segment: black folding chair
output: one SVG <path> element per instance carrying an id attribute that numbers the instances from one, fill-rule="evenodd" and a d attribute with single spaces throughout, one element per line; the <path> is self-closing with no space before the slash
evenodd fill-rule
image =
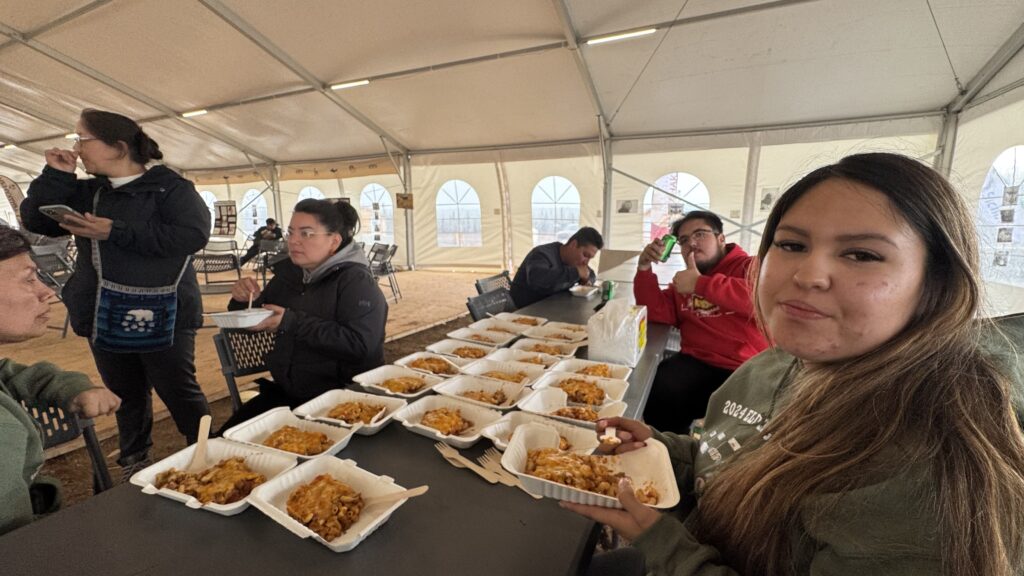
<path id="1" fill-rule="evenodd" d="M 517 309 L 511 297 L 509 290 L 503 288 L 499 288 L 483 294 L 467 298 L 467 306 L 474 321 L 485 318 L 490 314 L 497 314 L 503 312 L 511 312 Z"/>
<path id="2" fill-rule="evenodd" d="M 510 290 L 511 286 L 511 279 L 508 270 L 504 270 L 499 274 L 481 279 L 477 280 L 475 284 L 478 294 L 484 294 L 500 288 Z"/>
<path id="3" fill-rule="evenodd" d="M 236 280 L 210 280 L 209 275 L 213 273 L 235 271 L 237 279 L 241 279 L 241 270 L 240 259 L 238 255 L 237 244 L 234 240 L 210 240 L 204 248 L 193 256 L 192 265 L 197 273 L 201 272 L 204 277 L 204 282 L 200 289 L 205 293 L 222 292 L 230 291 L 230 286 Z M 212 289 L 216 285 L 220 285 L 218 290 Z"/>
<path id="4" fill-rule="evenodd" d="M 221 329 L 219 334 L 214 335 L 214 342 L 221 365 L 221 371 L 225 378 L 232 403 L 233 412 L 237 412 L 242 405 L 236 378 L 269 371 L 266 362 L 266 355 L 273 349 L 275 333 L 271 332 L 255 332 L 245 329 L 226 329 Z"/>
<path id="5" fill-rule="evenodd" d="M 84 436 L 86 447 L 92 463 L 94 494 L 110 489 L 113 485 L 94 427 L 92 418 L 80 418 L 74 413 L 61 407 L 38 402 L 22 402 L 23 408 L 41 425 L 44 450 L 76 439 L 80 436 Z"/>
<path id="6" fill-rule="evenodd" d="M 33 246 L 30 255 L 37 268 L 37 274 L 41 281 L 53 290 L 59 300 L 63 303 L 63 298 L 62 294 L 64 286 L 74 272 L 73 261 L 69 259 L 65 246 L 57 244 L 41 245 Z M 66 337 L 71 313 L 67 313 L 62 331 L 62 337 Z"/>
<path id="7" fill-rule="evenodd" d="M 374 243 L 371 248 L 368 257 L 370 270 L 375 280 L 379 281 L 381 277 L 387 277 L 393 296 L 395 303 L 401 296 L 391 262 L 391 258 L 397 250 L 397 246 L 390 246 L 386 244 Z"/>

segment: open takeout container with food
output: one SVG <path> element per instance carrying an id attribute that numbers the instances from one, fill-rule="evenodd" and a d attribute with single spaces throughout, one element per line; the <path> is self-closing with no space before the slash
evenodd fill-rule
<path id="1" fill-rule="evenodd" d="M 522 334 L 528 338 L 567 343 L 574 343 L 578 344 L 587 339 L 587 333 L 573 330 L 567 330 L 555 328 L 551 328 L 547 325 L 531 328 Z"/>
<path id="2" fill-rule="evenodd" d="M 527 472 L 529 451 L 544 448 L 557 448 L 559 443 L 559 434 L 556 429 L 541 423 L 528 423 L 517 427 L 501 460 L 502 466 L 519 478 L 527 491 L 547 497 L 581 504 L 614 508 L 622 508 L 618 498 L 569 486 L 535 476 Z M 602 461 L 615 473 L 621 473 L 630 479 L 634 488 L 653 487 L 658 496 L 657 502 L 648 505 L 658 509 L 670 509 L 679 503 L 680 496 L 667 448 L 654 438 L 647 440 L 645 447 L 614 456 L 601 456 Z M 617 482 L 611 488 L 617 492 Z"/>
<path id="3" fill-rule="evenodd" d="M 579 348 L 578 344 L 559 342 L 529 338 L 525 338 L 515 341 L 509 349 L 543 353 L 566 358 L 570 358 L 574 356 Z"/>
<path id="4" fill-rule="evenodd" d="M 387 395 L 405 398 L 415 398 L 426 394 L 437 384 L 443 381 L 441 377 L 422 373 L 405 366 L 391 365 L 385 365 L 352 377 L 354 381 L 367 389 L 380 392 Z M 396 392 L 384 386 L 385 381 L 398 378 L 412 378 L 417 379 L 423 383 L 422 387 L 410 392 Z"/>
<path id="5" fill-rule="evenodd" d="M 560 436 L 564 438 L 568 445 L 568 450 L 589 453 L 598 447 L 600 442 L 595 431 L 544 417 L 536 414 L 519 411 L 514 411 L 506 414 L 499 420 L 485 428 L 482 433 L 484 437 L 490 439 L 496 448 L 502 451 L 506 449 L 515 429 L 526 423 L 538 423 L 550 426 L 558 431 Z"/>
<path id="6" fill-rule="evenodd" d="M 512 382 L 511 377 L 518 376 L 521 378 L 516 382 L 529 386 L 546 372 L 542 365 L 510 361 L 498 361 L 485 358 L 474 362 L 463 367 L 461 371 L 465 374 L 473 375 L 500 381 Z M 500 377 L 504 375 L 508 378 Z"/>
<path id="7" fill-rule="evenodd" d="M 519 335 L 531 328 L 531 326 L 490 317 L 478 320 L 468 325 L 469 329 L 508 333 L 515 335 Z"/>
<path id="8" fill-rule="evenodd" d="M 250 328 L 255 326 L 273 314 L 272 310 L 260 308 L 252 308 L 248 309 L 207 314 L 206 316 L 212 319 L 215 324 L 221 328 Z"/>
<path id="9" fill-rule="evenodd" d="M 357 466 L 354 461 L 335 458 L 322 458 L 306 462 L 257 488 L 250 497 L 253 505 L 262 512 L 300 538 L 311 538 L 336 552 L 346 552 L 354 548 L 390 518 L 392 513 L 409 499 L 371 505 L 362 509 L 357 521 L 338 537 L 328 541 L 288 513 L 288 500 L 292 493 L 301 486 L 310 483 L 323 473 L 349 486 L 365 499 L 403 491 L 404 487 L 396 484 L 392 478 L 374 474 Z"/>
<path id="10" fill-rule="evenodd" d="M 501 418 L 501 413 L 496 410 L 485 408 L 444 396 L 428 396 L 410 404 L 395 415 L 396 419 L 401 421 L 410 430 L 418 434 L 444 442 L 452 446 L 462 449 L 470 447 L 480 439 L 482 429 Z M 456 434 L 444 434 L 439 430 L 421 423 L 427 412 L 440 408 L 447 408 L 451 410 L 458 410 L 462 418 L 470 422 L 472 426 Z"/>
<path id="11" fill-rule="evenodd" d="M 503 312 L 493 315 L 493 317 L 499 320 L 518 323 L 528 327 L 543 325 L 549 321 L 546 318 L 510 312 Z"/>
<path id="12" fill-rule="evenodd" d="M 519 336 L 505 332 L 497 332 L 486 330 L 480 330 L 464 327 L 445 334 L 448 338 L 495 347 L 506 345 Z"/>
<path id="13" fill-rule="evenodd" d="M 351 439 L 352 429 L 304 419 L 295 415 L 287 406 L 272 409 L 234 426 L 224 432 L 223 437 L 230 440 L 254 446 L 260 449 L 295 456 L 302 460 L 337 454 L 347 446 Z M 303 432 L 323 433 L 331 444 L 320 452 L 307 455 L 265 445 L 264 443 L 269 436 L 284 426 L 291 426 Z"/>
<path id="14" fill-rule="evenodd" d="M 212 503 L 203 504 L 200 500 L 193 496 L 167 488 L 157 488 L 157 476 L 173 468 L 183 470 L 189 465 L 196 445 L 193 444 L 166 458 L 134 474 L 128 481 L 141 488 L 145 494 L 156 494 L 183 503 L 190 508 L 206 510 L 220 515 L 229 516 L 240 513 L 249 505 L 251 494 L 231 503 L 222 504 Z M 266 477 L 267 481 L 290 469 L 294 468 L 298 460 L 295 454 L 288 455 L 258 449 L 221 438 L 213 438 L 208 441 L 206 457 L 207 464 L 212 467 L 222 460 L 241 456 L 249 469 Z"/>
<path id="15" fill-rule="evenodd" d="M 578 285 L 570 288 L 569 290 L 572 295 L 577 297 L 590 298 L 596 296 L 599 291 L 599 287 L 588 285 Z"/>
<path id="16" fill-rule="evenodd" d="M 529 392 L 524 383 L 514 383 L 477 376 L 464 374 L 452 378 L 436 386 L 434 390 L 440 394 L 487 409 L 508 410 L 514 408 L 516 403 Z M 504 396 L 504 401 L 497 403 L 491 403 L 485 400 L 468 397 L 464 394 L 478 392 L 490 397 L 500 391 Z"/>
<path id="17" fill-rule="evenodd" d="M 421 373 L 434 375 L 444 378 L 450 377 L 460 373 L 460 366 L 453 361 L 453 358 L 430 352 L 421 351 L 410 354 L 395 361 L 396 365 L 404 366 Z M 421 364 L 425 362 L 436 364 L 436 367 L 427 367 Z"/>
<path id="18" fill-rule="evenodd" d="M 633 371 L 631 367 L 623 365 L 604 362 L 574 358 L 563 360 L 551 367 L 551 370 L 561 372 L 586 375 L 591 376 L 621 380 L 626 381 Z M 606 366 L 608 375 L 602 375 L 598 372 L 602 370 L 602 366 Z"/>
<path id="19" fill-rule="evenodd" d="M 586 338 L 587 330 L 587 326 L 583 324 L 578 324 L 562 322 L 550 322 L 544 325 L 544 328 L 548 328 L 577 333 Z"/>
<path id="20" fill-rule="evenodd" d="M 627 407 L 625 403 L 620 401 L 613 401 L 599 407 L 589 407 L 578 405 L 571 405 L 568 401 L 568 396 L 561 388 L 549 388 L 536 389 L 516 405 L 522 410 L 575 425 L 595 429 L 597 419 L 614 417 L 623 415 Z M 558 415 L 554 412 L 564 408 L 576 411 L 592 411 L 597 417 L 593 420 L 587 420 L 575 418 L 565 415 Z"/>
<path id="21" fill-rule="evenodd" d="M 450 339 L 446 339 L 434 343 L 426 347 L 427 351 L 446 356 L 473 360 L 481 358 L 491 353 L 497 349 L 494 346 L 480 343 L 472 343 L 461 340 Z"/>
<path id="22" fill-rule="evenodd" d="M 560 357 L 542 353 L 510 348 L 500 348 L 488 354 L 485 358 L 491 360 L 503 362 L 521 362 L 539 365 L 545 368 L 549 368 L 561 360 Z"/>
<path id="23" fill-rule="evenodd" d="M 363 435 L 374 435 L 391 422 L 395 412 L 408 404 L 405 399 L 359 392 L 346 389 L 337 389 L 328 391 L 298 407 L 293 412 L 301 418 L 326 422 L 348 427 L 353 427 L 356 422 L 350 422 L 329 416 L 332 409 L 341 404 L 348 402 L 356 402 L 365 404 L 383 406 L 383 412 L 377 415 L 369 422 L 356 429 L 355 433 Z"/>
<path id="24" fill-rule="evenodd" d="M 613 402 L 622 400 L 629 385 L 625 380 L 594 377 L 574 373 L 556 372 L 548 372 L 532 385 L 535 390 L 546 388 L 556 388 L 563 389 L 563 383 L 569 380 L 582 380 L 595 386 L 604 393 L 602 400 L 596 403 L 585 402 L 578 398 L 574 398 L 567 392 L 569 404 L 586 404 L 594 406 L 599 406 Z"/>

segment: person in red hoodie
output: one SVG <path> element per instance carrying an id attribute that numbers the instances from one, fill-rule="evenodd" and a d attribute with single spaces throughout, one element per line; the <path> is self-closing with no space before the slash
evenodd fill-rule
<path id="1" fill-rule="evenodd" d="M 768 347 L 768 343 L 756 325 L 748 270 L 756 260 L 736 244 L 726 243 L 721 219 L 708 211 L 692 211 L 672 224 L 671 229 L 687 265 L 686 269 L 677 273 L 668 289 L 660 289 L 656 275 L 651 271 L 652 263 L 660 260 L 664 245 L 659 238 L 647 245 L 640 256 L 633 286 L 637 304 L 647 306 L 649 321 L 677 326 L 681 334 L 681 352 L 662 361 L 658 368 L 644 414 L 644 421 L 658 430 L 687 433 L 693 420 L 703 417 L 710 396 L 740 364 Z"/>

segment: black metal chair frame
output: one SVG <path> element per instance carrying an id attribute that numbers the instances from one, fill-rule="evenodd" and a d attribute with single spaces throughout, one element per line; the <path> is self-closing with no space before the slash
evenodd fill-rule
<path id="1" fill-rule="evenodd" d="M 495 314 L 503 312 L 513 312 L 516 308 L 508 289 L 499 288 L 483 294 L 467 298 L 467 307 L 474 321 L 484 319 L 490 314 Z"/>
<path id="2" fill-rule="evenodd" d="M 232 284 L 241 277 L 241 270 L 240 259 L 238 255 L 237 244 L 234 240 L 211 240 L 202 250 L 193 256 L 192 265 L 196 271 L 204 274 L 204 287 L 217 285 Z M 225 272 L 235 270 L 237 276 L 236 280 L 210 280 L 209 273 Z"/>
<path id="3" fill-rule="evenodd" d="M 242 402 L 236 378 L 269 371 L 266 362 L 266 356 L 273 347 L 274 341 L 274 332 L 255 332 L 245 329 L 221 329 L 219 334 L 214 335 L 214 342 L 221 365 L 221 371 L 225 378 L 232 403 L 233 412 L 237 412 L 242 407 Z"/>
<path id="4" fill-rule="evenodd" d="M 113 483 L 91 418 L 82 418 L 62 407 L 35 402 L 21 401 L 22 405 L 29 414 L 42 428 L 43 449 L 55 447 L 83 436 L 93 469 L 94 493 L 99 493 L 112 487 Z"/>
<path id="5" fill-rule="evenodd" d="M 503 288 L 507 290 L 511 290 L 511 278 L 508 270 L 505 270 L 496 275 L 476 280 L 475 284 L 478 294 L 483 294 L 490 292 L 499 288 Z"/>
<path id="6" fill-rule="evenodd" d="M 387 277 L 394 301 L 396 302 L 401 298 L 401 294 L 394 268 L 391 261 L 398 248 L 398 245 L 390 245 L 379 243 L 374 243 L 370 249 L 368 256 L 369 266 L 375 280 L 379 281 L 381 277 Z"/>
<path id="7" fill-rule="evenodd" d="M 56 296 L 63 304 L 63 287 L 74 271 L 72 261 L 67 258 L 66 248 L 58 244 L 43 245 L 33 246 L 30 256 L 37 267 L 37 274 L 42 282 L 55 291 Z M 71 313 L 67 312 L 62 330 L 62 338 L 67 336 Z"/>

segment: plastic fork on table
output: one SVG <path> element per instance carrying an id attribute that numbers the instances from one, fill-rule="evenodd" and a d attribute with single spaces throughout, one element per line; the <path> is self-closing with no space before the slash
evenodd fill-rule
<path id="1" fill-rule="evenodd" d="M 436 442 L 435 447 L 445 458 L 448 461 L 457 467 L 462 467 L 467 468 L 476 473 L 488 482 L 494 484 L 499 481 L 498 475 L 480 466 L 474 462 L 463 456 L 454 448 L 442 442 Z"/>
<path id="2" fill-rule="evenodd" d="M 484 455 L 477 460 L 485 467 L 499 475 L 499 481 L 508 486 L 517 487 L 535 499 L 542 499 L 542 496 L 533 493 L 527 490 L 518 477 L 515 476 L 503 468 L 500 463 L 501 453 L 493 447 L 486 449 Z"/>

